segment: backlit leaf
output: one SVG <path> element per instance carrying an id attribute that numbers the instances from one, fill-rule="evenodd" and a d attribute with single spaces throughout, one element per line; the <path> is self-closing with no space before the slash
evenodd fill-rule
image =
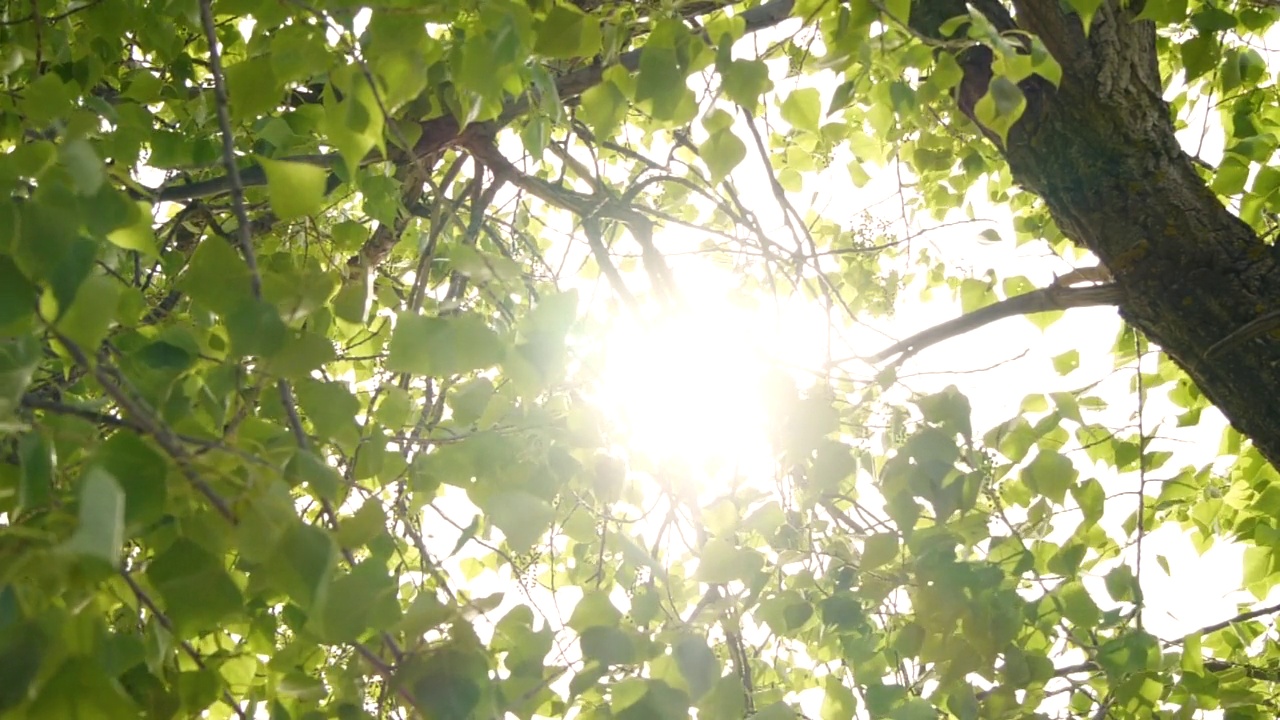
<path id="1" fill-rule="evenodd" d="M 88 470 L 82 478 L 79 499 L 78 521 L 75 531 L 63 547 L 68 552 L 104 562 L 112 566 L 116 564 L 123 548 L 125 533 L 125 496 L 115 478 L 105 470 L 95 467 Z"/>
<path id="2" fill-rule="evenodd" d="M 239 590 L 222 565 L 221 561 L 191 540 L 179 539 L 151 561 L 147 566 L 146 577 L 164 603 L 165 612 L 184 636 L 195 632 L 214 628 L 226 618 L 243 610 L 243 600 Z"/>
<path id="3" fill-rule="evenodd" d="M 283 221 L 314 215 L 322 209 L 328 171 L 321 167 L 305 163 L 272 160 L 267 158 L 257 158 L 266 173 L 268 194 L 272 209 Z"/>

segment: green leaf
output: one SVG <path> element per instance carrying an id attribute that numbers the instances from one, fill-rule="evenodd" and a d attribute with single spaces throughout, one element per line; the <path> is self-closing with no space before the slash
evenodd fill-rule
<path id="1" fill-rule="evenodd" d="M 292 334 L 286 331 L 286 337 L 281 348 L 271 353 L 269 361 L 265 365 L 268 372 L 281 377 L 295 379 L 310 377 L 311 373 L 335 359 L 336 354 L 332 343 L 324 337 L 305 330 Z"/>
<path id="2" fill-rule="evenodd" d="M 371 498 L 363 503 L 359 510 L 351 516 L 343 519 L 336 535 L 336 539 L 340 547 L 347 548 L 358 548 L 364 546 L 386 531 L 387 523 L 386 514 L 382 505 L 376 498 Z"/>
<path id="3" fill-rule="evenodd" d="M 1016 83 L 1007 77 L 1001 75 L 993 78 L 986 93 L 975 103 L 974 112 L 977 120 L 985 127 L 1005 139 L 1010 129 L 1020 118 L 1026 107 L 1026 98 Z"/>
<path id="4" fill-rule="evenodd" d="M 1138 20 L 1151 20 L 1160 25 L 1167 25 L 1181 23 L 1186 17 L 1188 5 L 1187 0 L 1149 0 L 1144 3 L 1142 11 L 1138 16 Z"/>
<path id="5" fill-rule="evenodd" d="M 1112 599 L 1118 602 L 1126 602 L 1137 603 L 1141 595 L 1140 585 L 1131 567 L 1127 565 L 1119 565 L 1110 571 L 1105 577 L 1105 584 Z"/>
<path id="6" fill-rule="evenodd" d="M 767 706 L 751 716 L 749 716 L 750 720 L 793 720 L 796 716 L 795 711 L 785 701 L 778 701 Z"/>
<path id="7" fill-rule="evenodd" d="M 578 115 L 598 137 L 611 137 L 620 126 L 628 113 L 628 103 L 626 97 L 618 86 L 607 80 L 585 91 L 580 98 Z"/>
<path id="8" fill-rule="evenodd" d="M 713 584 L 722 584 L 737 580 L 748 580 L 763 567 L 763 558 L 756 552 L 747 548 L 740 548 L 726 540 L 717 538 L 709 541 L 703 548 L 699 560 L 698 568 L 695 576 L 702 582 Z"/>
<path id="9" fill-rule="evenodd" d="M 259 157 L 258 161 L 266 173 L 268 197 L 273 211 L 282 220 L 291 220 L 318 214 L 323 207 L 328 171 L 321 167 L 307 163 L 280 161 Z"/>
<path id="10" fill-rule="evenodd" d="M 1201 34 L 1181 44 L 1181 57 L 1185 75 L 1184 81 L 1188 83 L 1205 74 L 1217 66 L 1220 54 L 1220 46 L 1215 36 L 1210 34 Z"/>
<path id="11" fill-rule="evenodd" d="M 1186 636 L 1182 643 L 1182 654 L 1180 662 L 1180 669 L 1192 675 L 1204 675 L 1204 660 L 1202 652 L 1202 636 L 1199 631 Z"/>
<path id="12" fill-rule="evenodd" d="M 678 667 L 689 689 L 690 697 L 695 702 L 709 692 L 721 675 L 721 666 L 715 655 L 703 639 L 685 634 L 674 644 L 672 650 Z"/>
<path id="13" fill-rule="evenodd" d="M 971 423 L 971 406 L 967 397 L 955 386 L 951 385 L 940 392 L 918 398 L 915 401 L 926 421 L 937 424 L 949 432 L 957 433 L 964 437 L 968 437 L 972 434 Z"/>
<path id="14" fill-rule="evenodd" d="M 222 621 L 243 611 L 244 603 L 239 590 L 219 559 L 191 540 L 180 538 L 147 564 L 146 579 L 156 590 L 163 601 L 166 614 L 173 623 L 178 637 L 188 637 L 196 633 L 217 628 Z"/>
<path id="15" fill-rule="evenodd" d="M 125 520 L 128 526 L 135 527 L 156 521 L 164 514 L 168 495 L 166 479 L 168 469 L 166 459 L 134 433 L 127 430 L 121 430 L 114 433 L 98 450 L 93 461 L 116 479 L 124 493 L 126 501 Z"/>
<path id="16" fill-rule="evenodd" d="M 1243 191 L 1250 173 L 1250 163 L 1234 156 L 1227 155 L 1219 165 L 1211 183 L 1211 188 L 1220 195 L 1234 195 Z"/>
<path id="17" fill-rule="evenodd" d="M 990 282 L 974 278 L 965 278 L 960 285 L 960 295 L 962 311 L 968 313 L 994 303 L 998 300 L 993 290 Z"/>
<path id="18" fill-rule="evenodd" d="M 461 648 L 447 648 L 433 654 L 420 670 L 418 678 L 412 685 L 412 691 L 417 707 L 425 711 L 425 716 L 434 720 L 468 720 L 481 700 L 483 687 L 488 687 L 489 679 L 483 673 L 483 656 Z"/>
<path id="19" fill-rule="evenodd" d="M 57 330 L 70 341 L 76 344 L 82 352 L 92 355 L 106 337 L 115 318 L 122 291 L 120 283 L 110 276 L 94 274 L 86 278 L 79 288 L 72 303 L 59 318 L 56 324 Z"/>
<path id="20" fill-rule="evenodd" d="M 890 716 L 890 720 L 935 720 L 939 715 L 930 703 L 920 698 L 910 698 L 905 703 L 894 710 Z"/>
<path id="21" fill-rule="evenodd" d="M 354 174 L 371 150 L 382 145 L 385 126 L 385 118 L 364 76 L 349 66 L 337 79 L 331 77 L 331 82 L 338 81 L 344 86 L 347 95 L 340 101 L 330 101 L 327 94 L 321 129 L 341 155 L 348 173 Z"/>
<path id="22" fill-rule="evenodd" d="M 1099 621 L 1101 616 L 1098 608 L 1084 587 L 1076 580 L 1063 585 L 1058 591 L 1058 596 L 1063 606 L 1063 616 L 1079 628 L 1093 628 Z"/>
<path id="23" fill-rule="evenodd" d="M 536 53 L 553 58 L 572 58 L 589 57 L 600 51 L 602 35 L 599 20 L 582 12 L 578 8 L 556 3 L 543 21 L 536 27 L 537 38 L 534 48 Z"/>
<path id="24" fill-rule="evenodd" d="M 158 257 L 155 241 L 155 235 L 152 225 L 152 206 L 144 201 L 133 202 L 122 193 L 105 186 L 99 194 L 100 198 L 112 203 L 123 203 L 119 224 L 114 222 L 106 232 L 106 239 L 117 247 L 127 250 L 132 250 L 150 258 Z"/>
<path id="25" fill-rule="evenodd" d="M 541 498 L 520 490 L 499 490 L 486 499 L 482 507 L 488 514 L 493 525 L 503 532 L 507 543 L 514 551 L 524 553 L 549 530 L 555 514 L 549 503 Z"/>
<path id="26" fill-rule="evenodd" d="M 90 143 L 84 139 L 75 139 L 62 144 L 59 149 L 60 161 L 71 175 L 76 191 L 82 196 L 92 196 L 98 193 L 106 178 L 105 167 Z"/>
<path id="27" fill-rule="evenodd" d="M 1246 587 L 1263 581 L 1271 575 L 1275 564 L 1274 550 L 1270 547 L 1249 546 L 1245 548 L 1243 558 L 1243 583 Z"/>
<path id="28" fill-rule="evenodd" d="M 624 707 L 619 707 L 618 697 L 615 697 L 613 708 L 614 716 L 619 720 L 648 720 L 652 718 L 682 718 L 688 716 L 689 706 L 689 699 L 686 694 L 659 680 L 644 682 L 644 692 L 636 701 Z"/>
<path id="29" fill-rule="evenodd" d="M 498 336 L 478 316 L 469 314 L 438 318 L 400 313 L 388 349 L 387 370 L 425 376 L 448 376 L 493 366 L 501 360 L 504 354 L 504 345 Z"/>
<path id="30" fill-rule="evenodd" d="M 727 176 L 746 157 L 746 146 L 730 129 L 726 128 L 713 132 L 699 148 L 699 154 L 711 172 L 711 182 L 716 185 Z"/>
<path id="31" fill-rule="evenodd" d="M 1098 480 L 1091 478 L 1071 488 L 1072 495 L 1078 504 L 1083 514 L 1083 520 L 1082 525 L 1086 527 L 1095 524 L 1102 518 L 1105 502 L 1105 492 L 1101 484 Z"/>
<path id="32" fill-rule="evenodd" d="M 1090 34 L 1092 24 L 1092 20 L 1097 10 L 1102 5 L 1102 0 L 1068 0 L 1069 6 L 1078 13 L 1081 19 L 1081 24 L 1086 36 Z"/>
<path id="33" fill-rule="evenodd" d="M 636 80 L 636 101 L 646 103 L 655 120 L 680 124 L 692 118 L 697 111 L 694 93 L 685 83 L 691 68 L 694 39 L 682 23 L 664 19 L 655 26 L 641 52 Z"/>
<path id="34" fill-rule="evenodd" d="M 234 64 L 225 68 L 226 86 L 233 118 L 240 120 L 248 120 L 273 112 L 283 99 L 281 89 L 273 69 L 273 65 L 268 56 L 264 55 Z"/>
<path id="35" fill-rule="evenodd" d="M 67 114 L 71 111 L 75 95 L 70 84 L 64 83 L 57 72 L 48 72 L 41 75 L 22 90 L 19 108 L 28 121 L 37 125 L 46 125 L 54 119 Z"/>
<path id="36" fill-rule="evenodd" d="M 622 615 L 612 603 L 606 593 L 592 591 L 585 594 L 575 607 L 566 625 L 570 628 L 580 633 L 595 627 L 610 627 L 615 626 L 622 620 Z"/>
<path id="37" fill-rule="evenodd" d="M 18 442 L 18 456 L 20 464 L 20 477 L 16 512 L 21 513 L 34 509 L 47 506 L 53 500 L 53 475 L 56 462 L 55 448 L 42 433 L 33 431 L 24 434 Z"/>
<path id="38" fill-rule="evenodd" d="M 36 288 L 7 255 L 0 255 L 0 335 L 6 334 L 5 330 L 31 317 L 35 308 Z"/>
<path id="39" fill-rule="evenodd" d="M 0 588 L 0 603 L 13 611 L 0 626 L 0 677 L 4 677 L 6 682 L 0 685 L 0 713 L 7 713 L 25 703 L 35 689 L 34 684 L 40 672 L 43 661 L 51 648 L 50 639 L 37 623 L 25 621 L 17 612 L 17 599 L 13 586 L 6 585 Z"/>
<path id="40" fill-rule="evenodd" d="M 854 630 L 863 624 L 866 620 L 865 613 L 860 602 L 855 598 L 845 593 L 837 593 L 819 603 L 819 610 L 823 623 L 838 630 Z"/>
<path id="41" fill-rule="evenodd" d="M 344 482 L 341 474 L 334 468 L 313 452 L 305 450 L 299 450 L 290 461 L 287 470 L 288 476 L 295 481 L 305 483 L 317 498 L 328 501 L 336 500 Z"/>
<path id="42" fill-rule="evenodd" d="M 635 662 L 635 644 L 630 636 L 620 628 L 612 626 L 598 626 L 589 628 L 581 633 L 579 644 L 582 650 L 584 660 L 606 667 Z"/>
<path id="43" fill-rule="evenodd" d="M 306 610 L 323 604 L 324 595 L 334 568 L 337 552 L 334 541 L 322 529 L 297 521 L 285 531 L 264 569 L 271 585 L 287 594 L 297 605 Z"/>
<path id="44" fill-rule="evenodd" d="M 33 374 L 41 358 L 41 345 L 34 336 L 23 334 L 15 337 L 0 337 L 0 420 L 7 419 L 19 406 L 22 396 L 31 382 Z"/>
<path id="45" fill-rule="evenodd" d="M 327 439 L 338 437 L 355 428 L 355 417 L 360 411 L 361 405 L 345 384 L 337 382 L 324 382 L 313 380 L 305 380 L 297 383 L 294 388 L 299 405 L 311 423 L 317 436 Z"/>
<path id="46" fill-rule="evenodd" d="M 379 630 L 391 627 L 400 619 L 400 611 L 396 583 L 378 563 L 367 561 L 359 564 L 349 573 L 335 579 L 323 594 L 323 604 L 314 624 L 325 641 L 333 643 L 347 643 L 355 641 L 370 629 Z"/>
<path id="47" fill-rule="evenodd" d="M 82 477 L 76 530 L 63 546 L 64 550 L 74 554 L 103 561 L 113 568 L 117 563 L 123 547 L 125 535 L 125 496 L 115 478 L 105 470 L 91 466 Z"/>
<path id="48" fill-rule="evenodd" d="M 363 324 L 368 316 L 373 298 L 372 277 L 369 273 L 361 273 L 354 277 L 348 276 L 341 288 L 332 301 L 333 312 L 340 319 L 353 324 Z"/>
<path id="49" fill-rule="evenodd" d="M 797 129 L 817 133 L 821 120 L 821 101 L 819 91 L 813 88 L 801 88 L 791 92 L 787 98 L 780 106 L 781 118 Z"/>
<path id="50" fill-rule="evenodd" d="M 1068 490 L 1074 486 L 1078 473 L 1069 458 L 1056 452 L 1042 449 L 1021 473 L 1021 478 L 1033 492 L 1042 494 L 1057 504 L 1062 503 Z"/>
<path id="51" fill-rule="evenodd" d="M 875 570 L 892 562 L 897 558 L 899 551 L 899 538 L 893 533 L 879 533 L 867 537 L 864 541 L 863 551 L 859 567 L 865 571 Z"/>
<path id="52" fill-rule="evenodd" d="M 773 84 L 769 77 L 768 69 L 764 62 L 759 60 L 735 60 L 717 66 L 721 76 L 722 88 L 729 99 L 746 109 L 748 113 L 754 114 L 763 95 L 773 88 Z"/>
<path id="53" fill-rule="evenodd" d="M 276 686 L 276 691 L 285 697 L 304 701 L 317 702 L 325 698 L 328 692 L 323 682 L 318 678 L 295 671 L 283 676 Z"/>
<path id="54" fill-rule="evenodd" d="M 460 425 L 471 425 L 480 419 L 494 394 L 494 387 L 492 381 L 484 377 L 479 377 L 461 385 L 453 392 L 449 394 L 448 399 L 449 406 L 452 411 L 452 417 Z"/>
<path id="55" fill-rule="evenodd" d="M 281 350 L 288 340 L 288 330 L 277 309 L 273 304 L 247 296 L 228 312 L 225 317 L 228 334 L 234 351 L 241 357 L 257 356 L 269 357 Z"/>
<path id="56" fill-rule="evenodd" d="M 1072 349 L 1051 359 L 1054 367 L 1058 374 L 1064 376 L 1069 374 L 1079 367 L 1079 351 Z"/>
<path id="57" fill-rule="evenodd" d="M 313 25 L 303 24 L 292 24 L 281 28 L 273 33 L 270 43 L 271 50 L 268 54 L 271 69 L 275 77 L 282 83 L 301 81 L 323 74 L 327 69 L 331 61 L 323 35 Z"/>
<path id="58" fill-rule="evenodd" d="M 409 392 L 395 385 L 384 385 L 381 390 L 383 396 L 375 412 L 375 418 L 384 426 L 394 429 L 402 427 L 407 423 L 413 410 L 413 399 Z"/>
<path id="59" fill-rule="evenodd" d="M 700 720 L 741 720 L 746 714 L 744 694 L 742 690 L 741 680 L 732 674 L 728 674 L 721 678 L 715 685 L 710 693 L 702 699 L 698 708 Z"/>
<path id="60" fill-rule="evenodd" d="M 858 703 L 856 698 L 851 691 L 833 674 L 826 678 L 823 700 L 820 711 L 820 720 L 846 720 L 857 716 Z"/>
<path id="61" fill-rule="evenodd" d="M 180 282 L 180 289 L 195 302 L 220 315 L 226 315 L 243 302 L 250 294 L 250 271 L 244 261 L 230 244 L 216 237 L 207 237 L 196 249 Z"/>

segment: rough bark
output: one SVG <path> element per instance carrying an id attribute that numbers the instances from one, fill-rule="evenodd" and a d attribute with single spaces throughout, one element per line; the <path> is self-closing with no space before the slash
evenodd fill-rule
<path id="1" fill-rule="evenodd" d="M 1014 13 L 994 21 L 1038 34 L 1065 71 L 1059 89 L 1037 79 L 1023 85 L 1029 103 L 1025 115 L 1010 133 L 1004 153 L 1016 182 L 1042 197 L 1065 235 L 1094 252 L 1117 281 L 1122 316 L 1149 336 L 1183 368 L 1237 429 L 1248 436 L 1273 464 L 1280 462 L 1280 371 L 1280 342 L 1267 336 L 1225 347 L 1207 360 L 1208 350 L 1230 333 L 1280 305 L 1280 268 L 1275 247 L 1266 244 L 1212 193 L 1176 140 L 1169 108 L 1162 98 L 1152 24 L 1132 19 L 1141 6 L 1123 10 L 1114 2 L 1104 2 L 1086 39 L 1078 17 L 1056 0 L 1013 0 Z M 963 3 L 929 0 L 913 24 L 927 33 L 942 19 L 964 13 Z M 966 81 L 984 84 L 990 68 L 968 66 Z"/>

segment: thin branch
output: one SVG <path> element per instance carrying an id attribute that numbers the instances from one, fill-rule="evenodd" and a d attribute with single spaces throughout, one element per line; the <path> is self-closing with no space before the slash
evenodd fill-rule
<path id="1" fill-rule="evenodd" d="M 1229 627 L 1234 624 L 1249 621 L 1257 618 L 1276 614 L 1280 612 L 1280 603 L 1246 612 L 1226 620 L 1206 626 L 1195 632 L 1202 635 L 1212 633 Z"/>
<path id="2" fill-rule="evenodd" d="M 853 356 L 839 361 L 862 360 L 875 364 L 897 356 L 900 362 L 924 349 L 941 342 L 967 333 L 996 321 L 1009 317 L 1074 308 L 1116 304 L 1122 297 L 1118 286 L 1111 284 L 1077 287 L 1056 284 L 997 302 L 925 330 L 897 343 L 870 357 Z"/>
<path id="3" fill-rule="evenodd" d="M 42 398 L 32 393 L 27 393 L 20 400 L 21 406 L 27 409 L 75 417 L 104 426 L 130 430 L 143 435 L 150 434 L 144 425 L 130 419 L 87 407 Z M 214 450 L 234 455 L 249 462 L 260 464 L 268 464 L 263 459 L 228 446 L 214 439 L 178 433 L 172 435 L 184 444 L 196 446 L 204 451 Z"/>
<path id="4" fill-rule="evenodd" d="M 140 603 L 148 609 L 159 624 L 171 635 L 175 635 L 174 627 L 171 621 L 137 582 L 125 569 L 121 568 L 118 572 Z M 178 639 L 178 645 L 197 667 L 203 670 L 206 666 L 205 661 L 195 648 L 186 640 Z M 247 720 L 247 716 L 244 710 L 227 688 L 222 687 L 222 699 L 241 720 Z"/>
<path id="5" fill-rule="evenodd" d="M 462 139 L 463 129 L 452 116 L 446 115 L 421 122 L 421 136 L 411 152 L 414 157 L 425 157 L 457 144 Z M 154 199 L 164 201 L 178 201 L 218 195 L 233 190 L 233 179 L 228 175 L 207 180 L 160 188 L 153 192 Z M 780 24 L 791 16 L 794 0 L 775 0 L 746 10 L 737 16 L 742 19 L 747 35 Z M 572 99 L 602 82 L 605 67 L 590 66 L 561 75 L 556 81 L 557 92 L 562 100 Z M 530 102 L 526 96 L 507 103 L 497 121 L 479 125 L 491 133 L 510 123 L 529 110 Z M 241 187 L 266 184 L 265 171 L 259 166 L 250 166 L 241 173 Z M 337 153 L 282 159 L 331 167 L 341 161 Z M 620 55 L 617 64 L 632 72 L 638 71 L 642 49 L 636 49 Z M 365 160 L 372 161 L 377 157 L 372 154 Z"/>
<path id="6" fill-rule="evenodd" d="M 222 156 L 232 197 L 233 211 L 238 223 L 237 236 L 244 259 L 250 270 L 252 292 L 256 300 L 261 298 L 261 278 L 252 244 L 251 228 L 244 197 L 244 188 L 235 156 L 234 137 L 229 115 L 228 100 L 211 0 L 200 0 L 200 15 L 209 54 L 209 64 L 213 82 L 217 118 L 222 139 Z"/>
<path id="7" fill-rule="evenodd" d="M 1280 310 L 1275 310 L 1264 314 L 1231 332 L 1208 348 L 1204 354 L 1206 359 L 1210 359 L 1224 351 L 1250 340 L 1273 331 L 1280 327 Z"/>
<path id="8" fill-rule="evenodd" d="M 0 27 L 16 26 L 21 24 L 38 20 L 43 23 L 54 23 L 100 4 L 104 0 L 90 0 L 88 2 L 60 13 L 50 16 L 40 17 L 34 10 L 30 13 L 19 18 L 4 21 L 0 21 Z"/>
<path id="9" fill-rule="evenodd" d="M 82 369 L 92 375 L 109 397 L 131 417 L 137 429 L 153 438 L 157 443 L 177 464 L 181 473 L 194 488 L 202 494 L 222 517 L 232 524 L 237 523 L 237 518 L 229 503 L 216 492 L 192 467 L 192 458 L 173 431 L 157 419 L 144 400 L 134 398 L 111 375 L 103 365 L 91 361 L 79 346 L 54 329 L 49 329 Z"/>

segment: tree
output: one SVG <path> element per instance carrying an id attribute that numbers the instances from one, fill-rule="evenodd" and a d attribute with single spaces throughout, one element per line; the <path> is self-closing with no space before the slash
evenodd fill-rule
<path id="1" fill-rule="evenodd" d="M 4 5 L 0 107 L 0 449 L 0 715 L 6 717 L 615 717 L 790 718 L 816 692 L 822 718 L 1200 717 L 1276 717 L 1275 607 L 1248 609 L 1182 638 L 1158 637 L 1143 625 L 1143 540 L 1164 522 L 1186 527 L 1197 543 L 1244 542 L 1246 585 L 1261 601 L 1276 582 L 1276 469 L 1280 453 L 1280 346 L 1268 334 L 1280 296 L 1274 246 L 1278 97 L 1262 41 L 1280 13 L 1270 1 L 900 0 L 628 3 L 538 0 L 355 3 L 264 0 L 54 0 Z M 546 253 L 585 240 L 584 258 L 629 313 L 681 303 L 660 231 L 694 226 L 755 292 L 805 293 L 846 322 L 890 314 L 906 279 L 958 293 L 969 315 L 892 346 L 874 358 L 882 371 L 861 380 L 837 368 L 812 388 L 782 374 L 770 384 L 779 493 L 739 488 L 701 507 L 678 488 L 645 481 L 589 398 L 592 313 Z M 1137 404 L 1163 391 L 1188 426 L 1212 403 L 1230 420 L 1221 463 L 1149 478 L 1168 459 L 1148 425 L 1108 430 L 1089 391 L 1032 396 L 1019 415 L 994 428 L 973 428 L 969 400 L 953 388 L 902 402 L 891 391 L 901 358 L 997 317 L 1115 303 L 1129 324 L 1115 345 L 1116 365 L 1135 368 Z M 967 277 L 906 243 L 914 219 L 958 214 L 980 192 L 1012 214 L 1018 239 L 1098 267 L 1037 290 L 1024 278 Z M 887 163 L 904 178 L 902 226 L 845 226 L 796 206 L 797 189 L 840 159 L 856 183 Z M 1198 103 L 1212 103 L 1227 149 L 1217 163 L 1186 153 L 1174 133 Z M 769 189 L 791 239 L 771 238 L 743 193 L 749 178 Z M 437 505 L 464 496 L 477 510 L 469 526 Z M 474 578 L 489 571 L 519 586 L 488 596 Z M 1110 469 L 1103 481 L 1079 473 L 1079 454 Z M 1117 529 L 1100 523 L 1106 511 L 1130 515 Z M 572 603 L 564 619 L 543 606 Z"/>

